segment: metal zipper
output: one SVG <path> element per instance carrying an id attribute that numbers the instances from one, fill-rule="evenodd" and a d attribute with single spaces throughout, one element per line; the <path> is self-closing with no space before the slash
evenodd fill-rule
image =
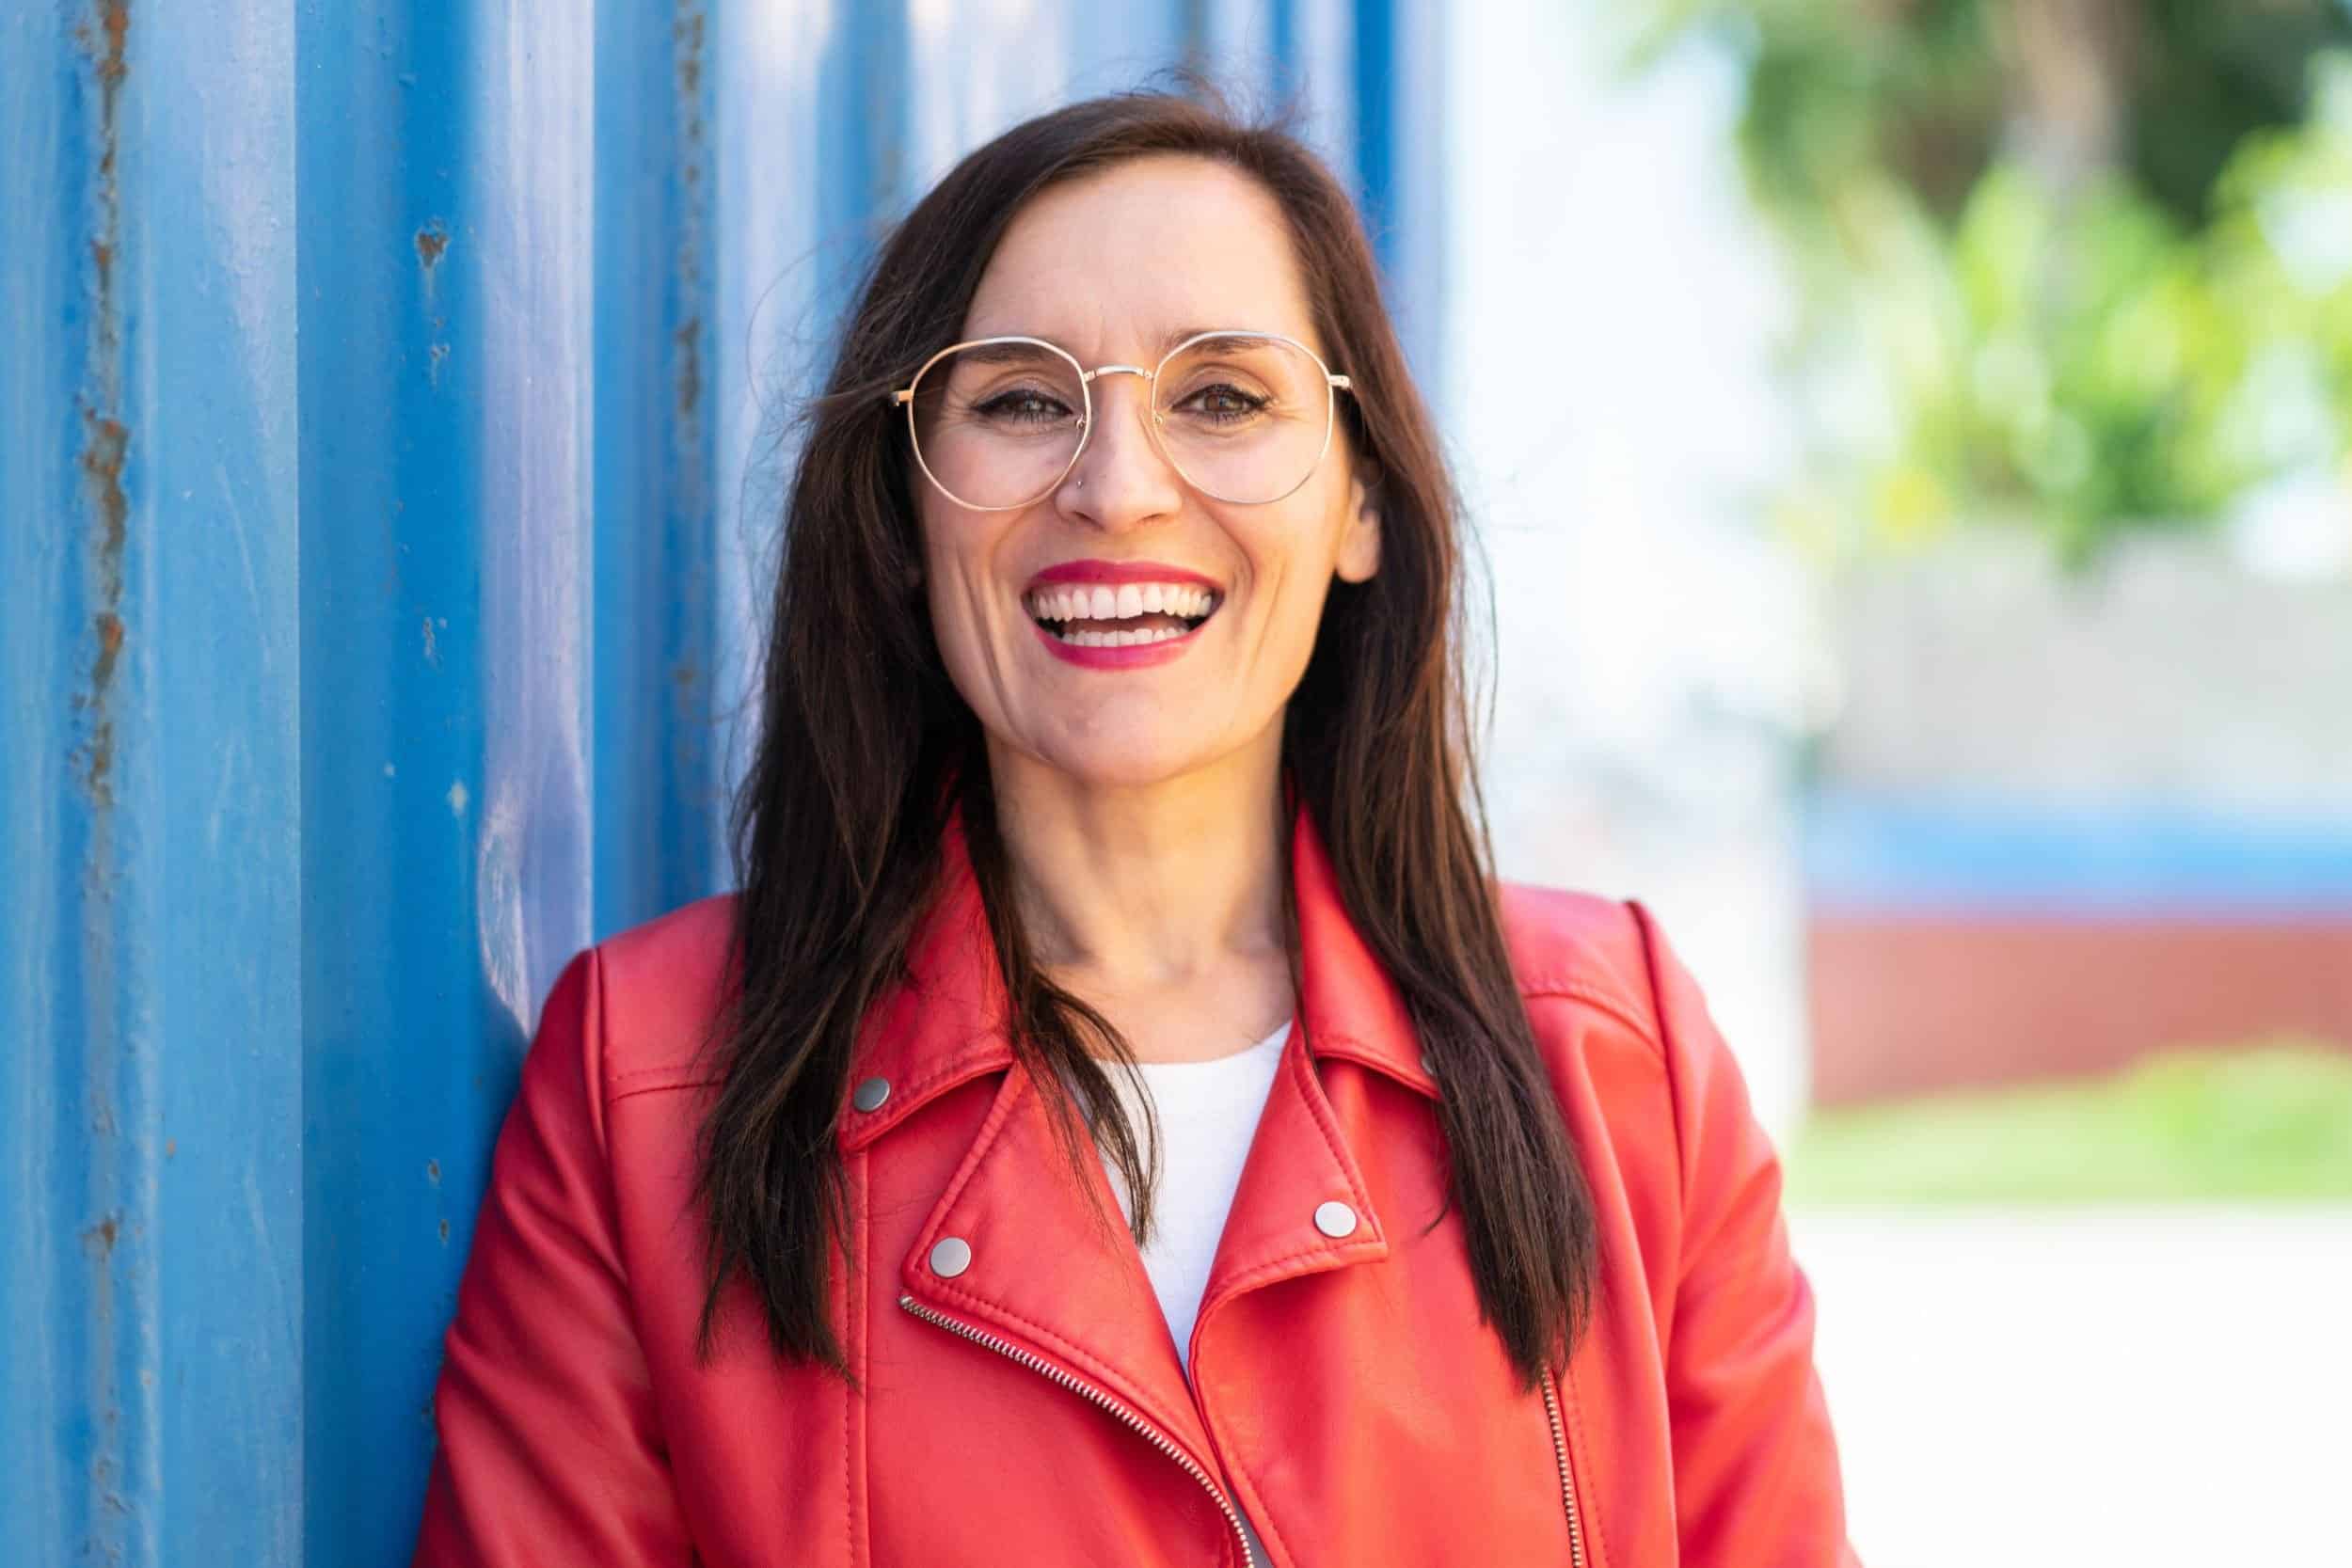
<path id="1" fill-rule="evenodd" d="M 1560 1408 L 1550 1370 L 1546 1366 L 1543 1377 L 1543 1389 L 1562 1488 L 1562 1493 L 1570 1537 L 1571 1568 L 1584 1568 L 1586 1560 L 1578 1501 L 1575 1492 Z"/>
<path id="2" fill-rule="evenodd" d="M 1209 1475 L 1172 1440 L 1112 1397 L 1078 1380 L 1058 1368 L 994 1336 L 946 1317 L 917 1303 L 910 1294 L 898 1297 L 899 1307 L 921 1319 L 991 1349 L 1044 1376 L 1104 1409 L 1184 1469 L 1204 1489 L 1229 1522 L 1244 1568 L 1259 1568 L 1249 1546 L 1239 1513 Z"/>

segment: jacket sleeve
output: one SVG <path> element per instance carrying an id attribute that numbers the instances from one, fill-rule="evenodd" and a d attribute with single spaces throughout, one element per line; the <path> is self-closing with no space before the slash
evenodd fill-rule
<path id="1" fill-rule="evenodd" d="M 500 1131 L 432 1405 L 438 1435 L 414 1560 L 416 1568 L 512 1568 L 543 1563 L 628 1564 L 634 1568 L 689 1568 L 693 1554 L 673 1483 L 615 1238 L 601 1084 L 603 1050 L 601 963 L 593 946 L 576 955 L 555 981 L 523 1067 L 519 1090 Z"/>
<path id="2" fill-rule="evenodd" d="M 1792 1258 L 1782 1208 L 1780 1164 L 1768 1136 L 1754 1116 L 1743 1079 L 1690 974 L 1645 908 L 1633 903 L 1647 956 L 1672 1097 L 1682 1196 L 1680 1252 L 1665 1359 L 1681 1560 L 1689 1568 L 1809 1568 L 1857 1563 L 1847 1537 L 1838 1459 L 1822 1386 L 1812 1359 L 1816 1306 L 1807 1280 Z"/>

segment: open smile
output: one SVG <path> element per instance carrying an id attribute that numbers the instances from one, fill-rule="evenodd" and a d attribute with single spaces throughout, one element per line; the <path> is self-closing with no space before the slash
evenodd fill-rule
<path id="1" fill-rule="evenodd" d="M 1022 602 L 1044 647 L 1066 661 L 1092 668 L 1123 668 L 1160 663 L 1182 655 L 1220 608 L 1226 594 L 1214 581 L 1185 569 L 1152 562 L 1067 562 L 1040 574 L 1022 594 Z"/>
<path id="2" fill-rule="evenodd" d="M 1035 589 L 1025 596 L 1025 608 L 1041 628 L 1063 642 L 1081 647 L 1118 647 L 1149 645 L 1184 638 L 1213 616 L 1222 598 L 1213 590 L 1194 585 L 1153 581 L 1113 586 L 1075 584 Z"/>

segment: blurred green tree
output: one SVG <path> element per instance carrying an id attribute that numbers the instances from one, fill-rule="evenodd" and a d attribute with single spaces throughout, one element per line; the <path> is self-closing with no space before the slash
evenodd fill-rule
<path id="1" fill-rule="evenodd" d="M 1751 191 L 1791 260 L 1801 311 L 1785 351 L 1805 420 L 1805 482 L 1772 503 L 1784 527 L 1828 555 L 1931 536 L 1956 521 L 2023 522 L 2047 531 L 2065 561 L 2081 564 L 2124 530 L 2205 525 L 2248 486 L 2300 464 L 2344 467 L 2352 416 L 2352 4 L 2324 0 L 1636 0 L 1621 42 L 1624 67 L 1639 72 L 1697 35 L 1729 47 L 1745 78 L 1739 140 Z"/>

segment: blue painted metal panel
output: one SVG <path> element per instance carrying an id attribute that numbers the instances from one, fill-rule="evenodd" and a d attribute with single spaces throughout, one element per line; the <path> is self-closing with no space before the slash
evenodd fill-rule
<path id="1" fill-rule="evenodd" d="M 13 892 L 0 942 L 0 1081 L 9 1176 L 0 1206 L 0 1509 L 9 1561 L 135 1563 L 293 1560 L 298 1548 L 301 1250 L 298 805 L 291 28 L 281 8 L 240 3 L 156 14 L 111 3 L 10 9 L 0 24 L 0 580 L 8 586 L 0 750 L 10 807 L 0 815 L 0 874 Z"/>
<path id="2" fill-rule="evenodd" d="M 711 218 L 717 37 L 709 8 L 693 0 L 664 8 L 625 0 L 597 0 L 596 25 L 594 245 L 594 627 L 593 929 L 608 933 L 707 893 L 724 881 L 724 773 L 713 651 L 723 612 L 716 558 L 713 384 L 718 340 L 713 312 L 719 236 Z"/>
<path id="3" fill-rule="evenodd" d="M 444 18 L 376 0 L 306 9 L 299 34 L 302 559 L 303 1003 L 305 1041 L 305 1547 L 310 1563 L 381 1561 L 412 1528 L 431 1439 L 429 1392 L 492 1141 L 543 992 L 558 964 L 590 936 L 591 424 L 593 400 L 594 20 L 589 5 L 469 5 Z M 613 441 L 667 445 L 660 421 Z"/>
<path id="4" fill-rule="evenodd" d="M 2352 816 L 2227 816 L 2150 804 L 2070 804 L 1977 798 L 1938 799 L 1827 790 L 1805 803 L 1804 826 L 1806 895 L 1815 907 L 1840 914 L 2042 914 L 2091 919 L 2121 916 L 2296 920 L 2352 918 Z"/>
<path id="5" fill-rule="evenodd" d="M 971 8 L 913 5 L 346 0 L 176 8 L 89 0 L 0 17 L 0 581 L 14 591 L 0 624 L 0 872 L 19 893 L 0 931 L 0 1128 L 11 1177 L 0 1200 L 0 1518 L 27 1561 L 396 1563 L 405 1560 L 432 1438 L 427 1399 L 494 1138 L 547 985 L 583 942 L 724 884 L 724 795 L 742 766 L 792 401 L 809 383 L 879 229 L 976 140 L 1058 101 L 1203 65 L 1258 104 L 1297 96 L 1311 135 L 1389 219 L 1380 250 L 1422 362 L 1413 293 L 1435 249 L 1418 149 L 1434 146 L 1436 9 L 1398 0 L 1186 0 L 1035 6 L 1017 29 Z"/>

